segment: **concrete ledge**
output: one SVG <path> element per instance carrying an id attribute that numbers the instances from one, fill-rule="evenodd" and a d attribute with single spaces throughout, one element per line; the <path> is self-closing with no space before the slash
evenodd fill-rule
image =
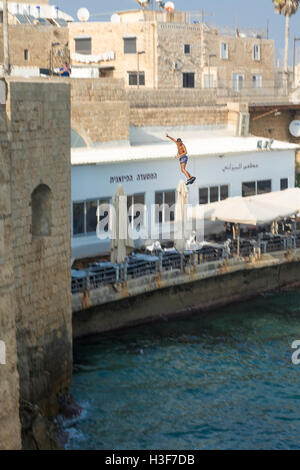
<path id="1" fill-rule="evenodd" d="M 260 260 L 252 263 L 242 259 L 233 259 L 223 262 L 213 262 L 189 268 L 184 272 L 177 270 L 162 273 L 158 276 L 150 276 L 128 281 L 125 285 L 109 286 L 73 295 L 73 338 L 99 333 L 153 320 L 160 317 L 180 315 L 190 312 L 215 308 L 232 302 L 239 301 L 255 296 L 261 293 L 291 285 L 300 284 L 300 249 L 292 252 L 281 252 L 264 255 Z"/>

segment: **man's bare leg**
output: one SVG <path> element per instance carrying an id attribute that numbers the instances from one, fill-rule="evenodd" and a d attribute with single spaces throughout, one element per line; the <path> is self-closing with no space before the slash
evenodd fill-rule
<path id="1" fill-rule="evenodd" d="M 181 168 L 182 174 L 183 172 L 188 180 L 191 178 L 191 175 L 186 171 L 185 166 L 186 168 L 186 163 L 181 163 Z"/>

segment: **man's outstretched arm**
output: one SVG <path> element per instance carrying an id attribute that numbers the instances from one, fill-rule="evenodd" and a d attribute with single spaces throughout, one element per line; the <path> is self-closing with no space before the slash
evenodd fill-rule
<path id="1" fill-rule="evenodd" d="M 166 133 L 166 137 L 173 141 L 173 142 L 177 143 L 177 141 L 173 138 L 167 134 Z"/>

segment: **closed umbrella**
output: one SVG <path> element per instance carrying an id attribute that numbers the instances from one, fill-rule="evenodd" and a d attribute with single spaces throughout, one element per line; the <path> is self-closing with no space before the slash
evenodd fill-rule
<path id="1" fill-rule="evenodd" d="M 127 202 L 127 197 L 124 189 L 122 185 L 118 185 L 114 198 L 114 204 L 113 202 L 114 210 L 110 221 L 111 227 L 111 243 L 110 247 L 111 253 L 111 262 L 116 263 L 123 263 L 126 257 L 128 248 L 133 248 L 133 242 L 130 238 L 128 234 L 128 225 Z"/>
<path id="2" fill-rule="evenodd" d="M 185 234 L 187 218 L 186 219 L 186 214 L 188 202 L 188 191 L 186 185 L 183 180 L 180 180 L 177 189 L 177 198 L 175 208 L 175 223 L 174 240 L 174 244 L 175 248 L 179 251 L 184 251 L 185 247 Z"/>

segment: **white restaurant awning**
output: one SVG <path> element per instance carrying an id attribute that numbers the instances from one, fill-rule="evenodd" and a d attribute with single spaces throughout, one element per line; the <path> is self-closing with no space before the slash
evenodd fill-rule
<path id="1" fill-rule="evenodd" d="M 235 223 L 251 225 L 260 225 L 268 223 L 281 218 L 288 217 L 296 213 L 300 210 L 300 188 L 293 188 L 282 191 L 249 197 L 236 197 L 227 199 L 219 203 L 219 205 L 212 213 L 210 217 L 211 220 L 218 220 Z"/>
<path id="2" fill-rule="evenodd" d="M 227 222 L 250 225 L 262 225 L 284 217 L 288 217 L 297 213 L 300 209 L 300 188 L 291 188 L 283 191 L 269 193 L 248 197 L 233 197 L 219 202 L 208 204 L 203 207 L 204 211 L 204 219 L 214 221 L 218 220 Z"/>

